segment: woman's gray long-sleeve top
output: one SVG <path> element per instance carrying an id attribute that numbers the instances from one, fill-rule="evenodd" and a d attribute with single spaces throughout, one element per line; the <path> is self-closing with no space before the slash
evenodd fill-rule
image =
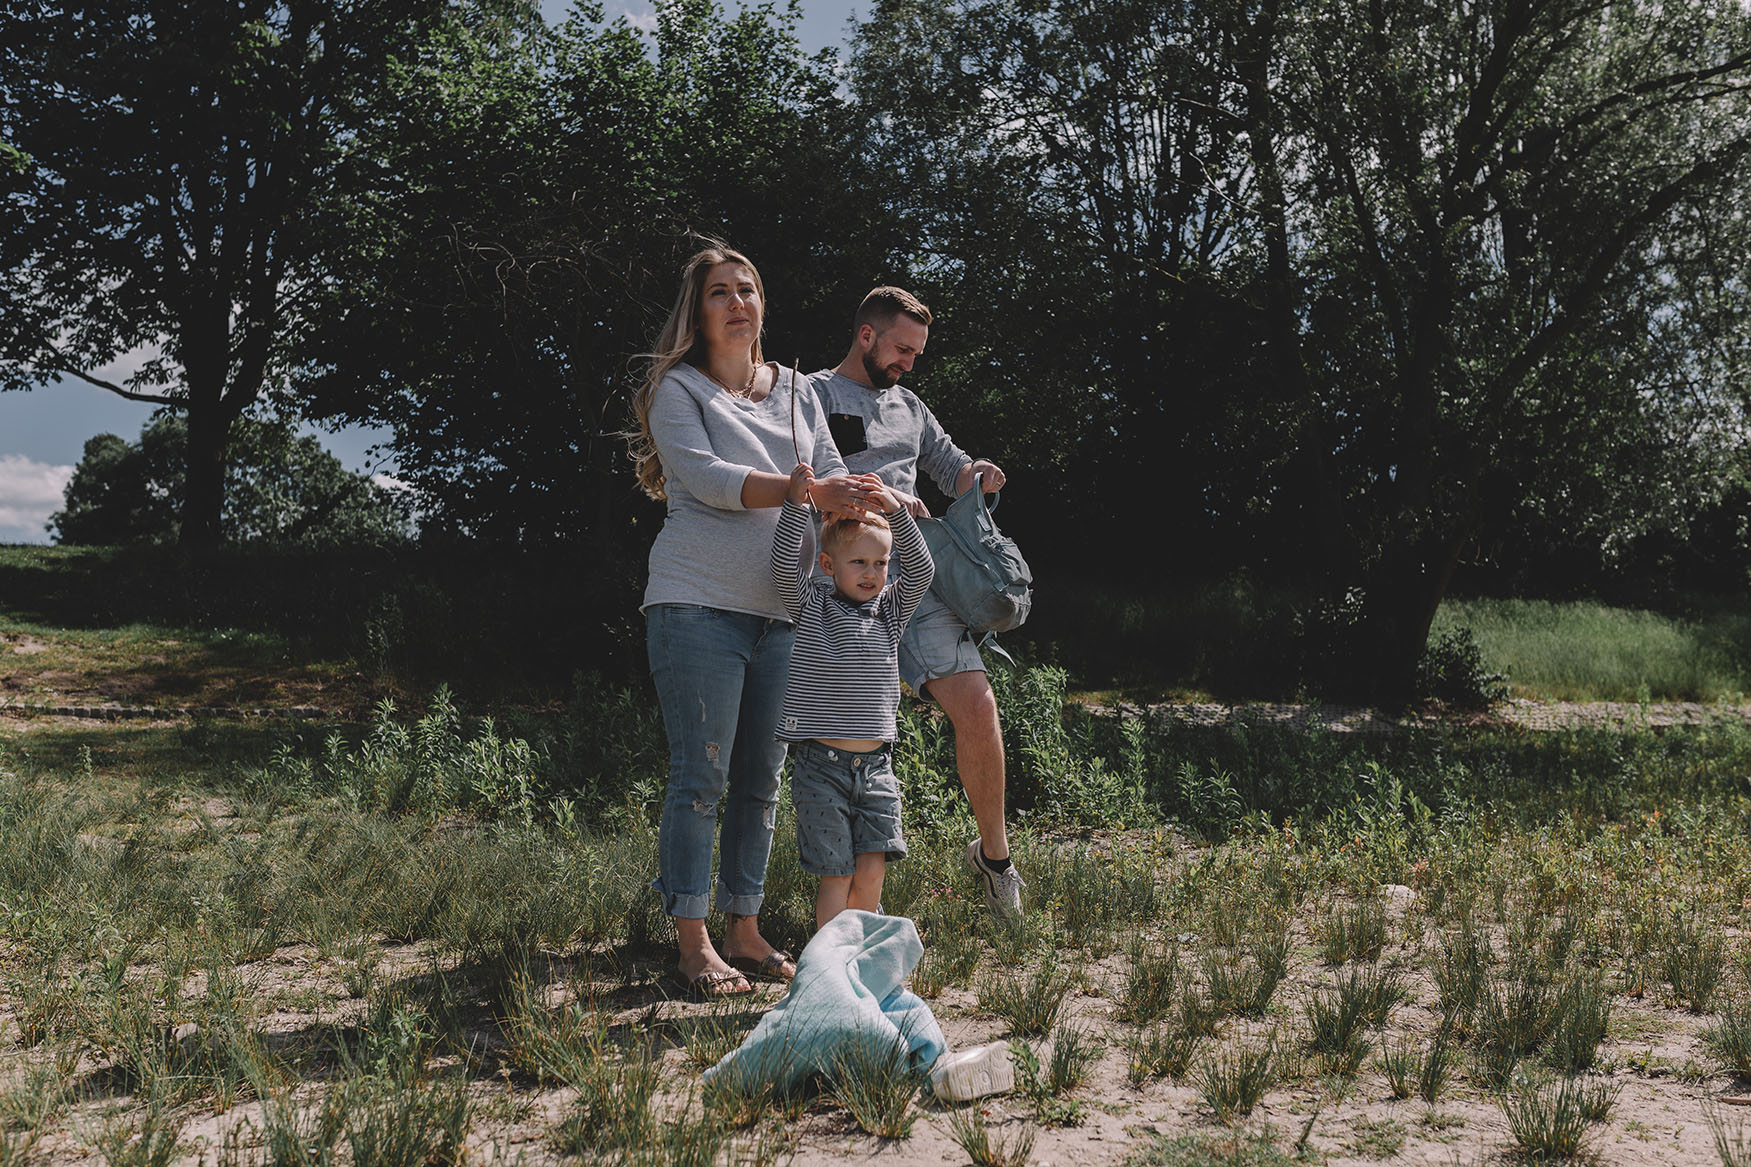
<path id="1" fill-rule="evenodd" d="M 740 489 L 751 471 L 789 475 L 800 457 L 820 479 L 844 474 L 846 469 L 828 430 L 825 413 L 807 377 L 780 366 L 772 392 L 758 402 L 732 395 L 693 366 L 682 362 L 658 383 L 648 420 L 666 481 L 667 517 L 650 550 L 648 580 L 641 608 L 668 603 L 692 604 L 788 620 L 768 565 L 779 508 L 744 508 Z M 792 405 L 795 409 L 796 449 L 792 443 Z"/>

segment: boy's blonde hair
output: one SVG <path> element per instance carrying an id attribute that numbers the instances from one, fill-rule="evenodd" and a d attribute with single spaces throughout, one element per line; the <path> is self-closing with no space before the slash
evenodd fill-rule
<path id="1" fill-rule="evenodd" d="M 854 539 L 865 529 L 891 531 L 890 525 L 885 517 L 879 514 L 872 514 L 865 517 L 838 516 L 823 524 L 820 535 L 820 548 L 822 553 L 832 556 L 838 554 L 839 550 Z"/>

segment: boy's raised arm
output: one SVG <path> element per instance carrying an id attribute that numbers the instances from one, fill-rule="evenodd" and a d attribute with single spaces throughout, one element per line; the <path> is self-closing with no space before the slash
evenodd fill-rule
<path id="1" fill-rule="evenodd" d="M 896 587 L 899 623 L 903 629 L 928 590 L 934 575 L 934 564 L 923 535 L 911 513 L 902 504 L 886 514 L 892 532 L 894 553 L 900 564 L 901 575 Z"/>
<path id="2" fill-rule="evenodd" d="M 793 623 L 800 619 L 803 592 L 808 573 L 802 569 L 801 557 L 809 526 L 808 487 L 813 480 L 812 472 L 807 465 L 799 464 L 791 475 L 789 488 L 774 532 L 770 563 L 771 574 L 787 614 Z"/>

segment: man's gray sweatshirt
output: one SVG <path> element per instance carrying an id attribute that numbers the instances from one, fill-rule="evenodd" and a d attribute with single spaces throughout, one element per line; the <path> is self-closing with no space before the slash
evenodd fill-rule
<path id="1" fill-rule="evenodd" d="M 810 379 L 827 413 L 854 417 L 862 422 L 864 448 L 859 451 L 839 450 L 851 473 L 874 473 L 889 486 L 916 497 L 920 470 L 947 495 L 954 498 L 957 477 L 972 459 L 955 444 L 925 404 L 913 393 L 900 384 L 878 391 L 828 369 L 813 374 Z"/>

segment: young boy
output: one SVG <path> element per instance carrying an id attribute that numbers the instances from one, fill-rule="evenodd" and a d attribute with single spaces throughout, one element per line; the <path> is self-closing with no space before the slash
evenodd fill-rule
<path id="1" fill-rule="evenodd" d="M 818 928 L 847 908 L 878 911 L 887 859 L 904 857 L 898 784 L 890 760 L 899 694 L 898 646 L 908 620 L 928 590 L 934 571 L 931 556 L 915 521 L 878 477 L 865 475 L 887 517 L 829 517 L 821 529 L 819 567 L 825 578 L 811 578 L 799 561 L 810 527 L 807 495 L 813 471 L 800 463 L 793 473 L 774 537 L 771 572 L 796 631 L 777 737 L 791 743 L 793 800 L 797 815 L 799 852 L 804 870 L 821 877 L 816 913 Z M 893 584 L 887 580 L 890 556 L 897 556 L 902 576 Z"/>

